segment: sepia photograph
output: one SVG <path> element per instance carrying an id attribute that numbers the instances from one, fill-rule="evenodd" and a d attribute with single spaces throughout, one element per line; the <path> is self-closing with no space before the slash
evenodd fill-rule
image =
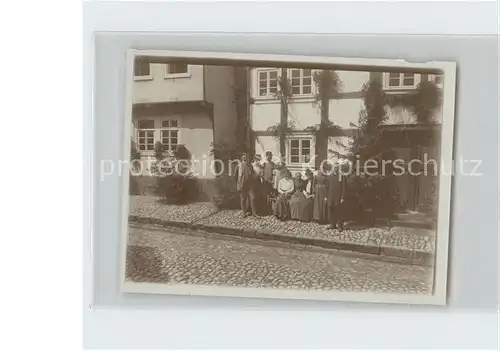
<path id="1" fill-rule="evenodd" d="M 109 159 L 101 162 L 101 180 L 118 169 L 123 173 L 122 291 L 126 293 L 147 293 L 425 304 L 446 305 L 451 178 L 454 172 L 464 171 L 452 159 L 456 63 L 438 61 L 415 63 L 402 60 L 151 50 L 131 50 L 127 57 L 124 157 L 117 166 Z"/>

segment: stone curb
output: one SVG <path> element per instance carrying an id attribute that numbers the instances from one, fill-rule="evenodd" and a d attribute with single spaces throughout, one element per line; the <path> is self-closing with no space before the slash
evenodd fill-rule
<path id="1" fill-rule="evenodd" d="M 322 239 L 293 236 L 281 233 L 276 233 L 264 230 L 257 230 L 250 228 L 246 228 L 223 225 L 207 224 L 183 221 L 174 221 L 130 215 L 128 221 L 143 224 L 150 224 L 165 227 L 174 227 L 179 228 L 201 230 L 222 235 L 227 235 L 257 239 L 265 241 L 277 241 L 291 244 L 295 244 L 347 251 L 357 252 L 381 256 L 391 258 L 396 258 L 404 263 L 411 264 L 428 265 L 432 265 L 434 256 L 433 252 L 420 251 L 396 247 L 379 246 L 375 244 L 369 245 L 354 243 L 336 242 Z"/>
<path id="2" fill-rule="evenodd" d="M 393 226 L 397 226 L 413 228 L 424 229 L 428 229 L 432 230 L 436 228 L 436 225 L 433 223 L 416 221 L 404 220 L 393 219 L 390 221 Z"/>

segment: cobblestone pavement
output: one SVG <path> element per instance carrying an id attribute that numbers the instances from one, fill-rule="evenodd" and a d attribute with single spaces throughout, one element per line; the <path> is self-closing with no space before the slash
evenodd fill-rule
<path id="1" fill-rule="evenodd" d="M 435 230 L 400 227 L 376 227 L 360 229 L 347 229 L 342 232 L 336 230 L 328 229 L 328 225 L 322 225 L 315 223 L 306 223 L 295 221 L 289 221 L 283 222 L 278 220 L 272 216 L 263 217 L 258 219 L 251 217 L 242 218 L 241 211 L 233 210 L 224 210 L 196 222 L 207 225 L 222 225 L 259 230 L 263 230 L 275 233 L 280 233 L 288 235 L 328 240 L 345 243 L 382 246 L 397 248 L 402 248 L 422 251 L 427 252 L 434 252 L 434 242 Z"/>
<path id="2" fill-rule="evenodd" d="M 280 243 L 263 242 L 253 239 L 223 237 L 210 233 L 175 228 L 163 229 L 156 229 L 149 227 L 130 227 L 127 255 L 127 280 L 139 282 L 178 283 L 228 286 L 351 291 L 430 294 L 432 285 L 432 268 L 426 267 L 383 262 L 371 258 L 364 254 L 348 254 L 338 251 Z"/>
<path id="3" fill-rule="evenodd" d="M 163 204 L 158 202 L 158 198 L 147 196 L 130 196 L 130 215 L 146 217 L 168 221 L 193 222 L 217 212 L 217 208 L 212 203 L 206 202 L 200 202 L 183 205 Z"/>

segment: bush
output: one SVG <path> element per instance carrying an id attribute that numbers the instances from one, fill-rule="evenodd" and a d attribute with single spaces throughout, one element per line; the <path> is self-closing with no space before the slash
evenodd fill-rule
<path id="1" fill-rule="evenodd" d="M 370 222 L 372 225 L 376 218 L 389 218 L 401 208 L 395 190 L 394 183 L 392 176 L 368 175 L 362 173 L 358 175 L 351 175 L 347 180 L 347 185 L 345 203 L 345 211 L 350 220 L 363 223 Z"/>
<path id="2" fill-rule="evenodd" d="M 155 153 L 156 163 L 152 165 L 152 171 L 157 179 L 156 194 L 165 202 L 173 204 L 184 204 L 196 200 L 198 193 L 197 179 L 191 173 L 189 169 L 190 165 L 191 154 L 187 148 L 183 145 L 179 145 L 173 152 L 173 156 L 164 156 L 165 150 L 164 146 L 159 141 L 155 145 Z"/>
<path id="3" fill-rule="evenodd" d="M 221 175 L 216 178 L 215 184 L 216 186 L 216 194 L 213 196 L 212 201 L 219 209 L 240 209 L 240 199 L 239 194 L 237 191 L 236 183 L 236 179 L 228 175 Z"/>
<path id="4" fill-rule="evenodd" d="M 158 193 L 163 200 L 167 203 L 174 204 L 185 204 L 196 200 L 198 192 L 196 178 L 189 175 L 178 174 L 174 172 L 173 174 L 169 174 L 165 176 L 159 177 L 159 182 Z"/>

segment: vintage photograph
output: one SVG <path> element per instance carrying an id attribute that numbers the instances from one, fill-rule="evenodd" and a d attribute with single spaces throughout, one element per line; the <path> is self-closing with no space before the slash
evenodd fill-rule
<path id="1" fill-rule="evenodd" d="M 143 50 L 131 50 L 128 55 L 124 158 L 123 163 L 124 190 L 122 288 L 124 292 L 408 303 L 446 304 L 451 177 L 454 169 L 452 155 L 456 63 L 439 61 L 416 63 L 399 60 Z"/>

